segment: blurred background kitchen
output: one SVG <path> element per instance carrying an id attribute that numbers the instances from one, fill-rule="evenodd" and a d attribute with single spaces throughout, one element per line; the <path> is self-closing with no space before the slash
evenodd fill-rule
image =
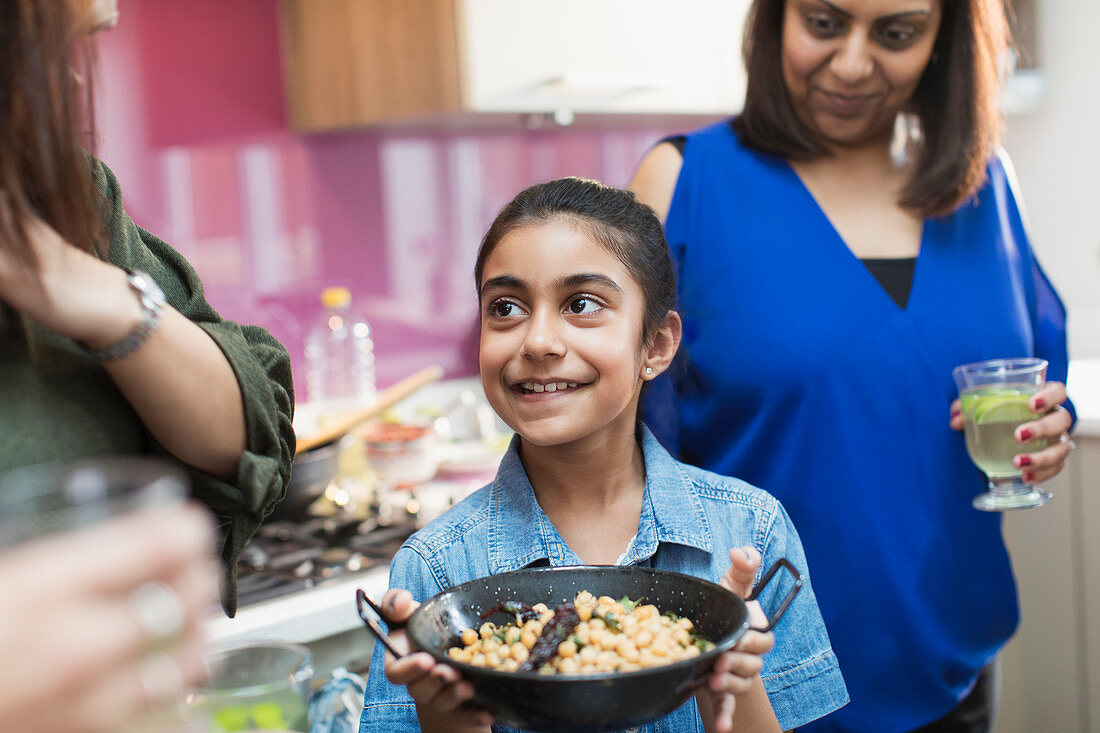
<path id="1" fill-rule="evenodd" d="M 481 236 L 496 211 L 526 184 L 574 174 L 624 186 L 641 154 L 660 138 L 736 111 L 744 87 L 738 44 L 745 0 L 556 0 L 552 3 L 483 0 L 124 0 L 125 23 L 99 38 L 99 154 L 118 176 L 133 220 L 175 246 L 198 269 L 211 303 L 227 318 L 264 325 L 286 344 L 294 361 L 297 398 L 309 412 L 304 355 L 306 333 L 321 313 L 321 290 L 344 285 L 370 324 L 379 389 L 433 363 L 443 367 L 446 378 L 398 405 L 409 420 L 438 417 L 449 410 L 461 433 L 453 443 L 495 446 L 508 437 L 479 408 L 472 262 Z M 1063 0 L 1016 0 L 1019 65 L 1004 104 L 1009 117 L 1006 144 L 1017 170 L 1036 252 L 1068 306 L 1071 364 L 1069 391 L 1079 407 L 1078 450 L 1054 485 L 1057 500 L 1041 511 L 1006 515 L 1005 525 L 1020 582 L 1023 624 L 1007 651 L 1000 731 L 1100 731 L 1100 623 L 1100 557 L 1100 497 L 1094 489 L 1100 470 L 1100 250 L 1100 184 L 1098 56 L 1094 29 L 1100 25 L 1100 3 Z M 309 642 L 324 666 L 365 664 L 370 641 L 354 614 L 347 583 L 384 588 L 386 555 L 407 531 L 492 473 L 492 460 L 451 452 L 452 471 L 422 495 L 432 508 L 401 504 L 402 521 L 383 520 L 371 544 L 317 548 L 316 536 L 355 533 L 312 516 L 282 517 L 268 527 L 272 541 L 302 553 L 279 567 L 291 587 L 243 603 L 238 619 L 212 622 L 212 634 L 222 638 L 273 637 Z"/>

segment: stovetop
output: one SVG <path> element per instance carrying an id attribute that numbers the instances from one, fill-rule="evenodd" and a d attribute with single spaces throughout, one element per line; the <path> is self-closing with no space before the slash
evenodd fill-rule
<path id="1" fill-rule="evenodd" d="M 386 566 L 403 541 L 417 529 L 412 519 L 389 524 L 380 523 L 377 518 L 360 518 L 336 517 L 310 517 L 300 521 L 290 520 L 271 521 L 264 524 L 243 550 L 238 563 L 238 602 L 241 607 L 315 587 L 324 583 L 352 577 L 380 565 Z"/>

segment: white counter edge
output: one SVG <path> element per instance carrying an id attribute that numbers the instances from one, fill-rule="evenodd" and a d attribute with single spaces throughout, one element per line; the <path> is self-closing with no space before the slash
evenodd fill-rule
<path id="1" fill-rule="evenodd" d="M 355 606 L 355 590 L 362 587 L 372 599 L 380 600 L 388 585 L 388 566 L 380 566 L 348 579 L 262 602 L 240 609 L 234 619 L 222 616 L 208 620 L 204 627 L 209 642 L 222 643 L 261 639 L 275 639 L 307 643 L 339 634 L 357 627 L 363 627 Z"/>

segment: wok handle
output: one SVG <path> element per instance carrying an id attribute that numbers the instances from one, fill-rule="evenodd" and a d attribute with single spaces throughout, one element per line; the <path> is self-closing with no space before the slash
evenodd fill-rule
<path id="1" fill-rule="evenodd" d="M 803 580 L 800 574 L 790 561 L 785 558 L 779 558 L 767 571 L 746 600 L 751 602 L 756 599 L 776 574 L 780 567 L 784 567 L 794 578 L 793 586 L 784 599 L 766 627 L 762 628 L 750 627 L 752 631 L 767 632 L 771 631 L 782 617 L 802 587 Z"/>
<path id="2" fill-rule="evenodd" d="M 405 628 L 405 622 L 390 622 L 386 620 L 381 608 L 370 599 L 362 589 L 356 589 L 356 602 L 358 614 L 372 634 L 376 637 L 395 658 L 399 659 L 405 656 L 398 651 L 388 637 L 387 632 L 382 629 L 381 622 L 385 621 L 390 630 L 397 630 Z"/>

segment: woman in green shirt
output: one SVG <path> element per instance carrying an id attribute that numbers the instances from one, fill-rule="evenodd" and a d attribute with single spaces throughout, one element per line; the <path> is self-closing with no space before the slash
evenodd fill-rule
<path id="1" fill-rule="evenodd" d="M 234 615 L 236 603 L 235 565 L 238 553 L 285 491 L 294 452 L 291 373 L 287 352 L 267 331 L 222 320 L 206 301 L 197 274 L 177 251 L 135 225 L 125 212 L 117 181 L 105 165 L 87 155 L 81 143 L 89 138 L 79 110 L 91 91 L 72 71 L 75 36 L 112 23 L 118 17 L 114 0 L 11 0 L 0 14 L 0 277 L 0 470 L 48 461 L 121 454 L 157 454 L 179 463 L 190 472 L 193 494 L 216 512 L 225 538 L 222 559 L 227 578 L 222 595 L 227 614 Z"/>

